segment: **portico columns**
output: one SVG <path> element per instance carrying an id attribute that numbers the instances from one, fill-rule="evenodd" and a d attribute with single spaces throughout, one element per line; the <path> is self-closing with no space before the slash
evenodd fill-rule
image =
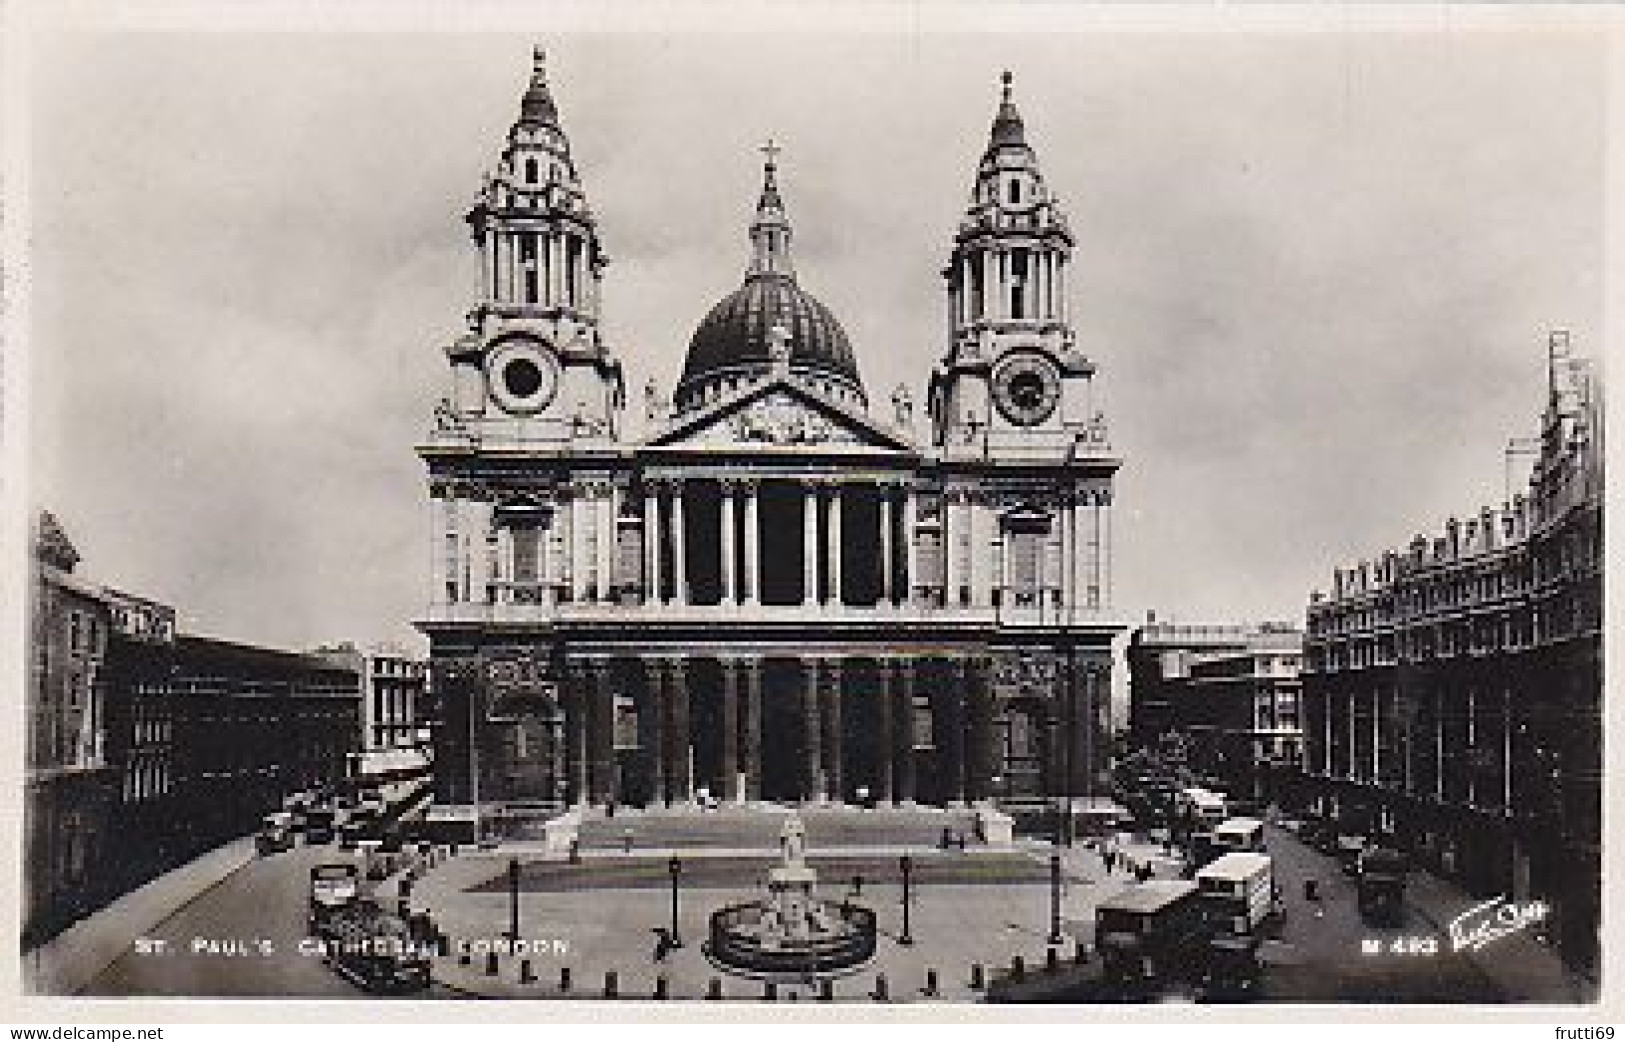
<path id="1" fill-rule="evenodd" d="M 741 740 L 745 779 L 744 795 L 747 800 L 756 801 L 761 800 L 761 730 L 762 660 L 751 658 L 743 661 L 745 688 Z"/>
<path id="2" fill-rule="evenodd" d="M 604 804 L 618 798 L 614 741 L 614 722 L 615 702 L 609 663 L 605 661 L 589 660 L 586 665 L 589 689 L 586 693 L 589 701 L 587 714 L 588 790 L 592 804 Z"/>
<path id="3" fill-rule="evenodd" d="M 761 572 L 759 506 L 760 482 L 753 480 L 745 482 L 744 540 L 745 552 L 742 578 L 745 605 L 756 606 L 760 601 Z"/>
<path id="4" fill-rule="evenodd" d="M 893 703 L 894 743 L 892 747 L 895 778 L 895 798 L 905 805 L 914 804 L 916 796 L 914 736 L 915 661 L 911 658 L 904 658 L 895 663 L 895 682 Z"/>
<path id="5" fill-rule="evenodd" d="M 810 483 L 802 483 L 803 521 L 803 556 L 802 605 L 818 604 L 821 599 L 818 587 L 818 550 L 818 509 L 817 486 Z"/>
<path id="6" fill-rule="evenodd" d="M 828 602 L 837 606 L 843 604 L 842 577 L 842 534 L 841 487 L 838 483 L 826 486 L 829 499 L 826 559 L 829 579 Z"/>
<path id="7" fill-rule="evenodd" d="M 719 662 L 722 670 L 721 729 L 721 762 L 722 798 L 730 802 L 739 802 L 742 798 L 743 789 L 739 764 L 739 677 L 740 663 L 736 659 L 724 658 Z"/>
<path id="8" fill-rule="evenodd" d="M 720 556 L 721 599 L 723 604 L 733 605 L 738 603 L 738 585 L 735 573 L 735 566 L 737 557 L 735 511 L 736 483 L 725 479 L 721 484 L 721 523 Z"/>
<path id="9" fill-rule="evenodd" d="M 686 546 L 683 495 L 683 482 L 675 481 L 670 484 L 671 494 L 671 514 L 673 557 L 674 601 L 681 605 L 689 603 L 688 574 L 686 567 Z"/>
<path id="10" fill-rule="evenodd" d="M 667 793 L 668 803 L 689 802 L 693 801 L 693 765 L 691 747 L 689 717 L 689 703 L 685 660 L 679 656 L 664 660 L 664 666 L 667 673 L 667 693 L 670 706 L 667 736 L 667 763 L 670 780 Z"/>
<path id="11" fill-rule="evenodd" d="M 658 490 L 647 487 L 644 492 L 643 508 L 644 512 L 643 525 L 644 577 L 643 599 L 645 603 L 662 601 L 662 584 L 660 569 L 661 522 Z"/>
<path id="12" fill-rule="evenodd" d="M 893 684 L 894 666 L 890 659 L 881 659 L 876 663 L 879 680 L 879 688 L 877 706 L 880 733 L 879 737 L 880 761 L 876 779 L 877 787 L 875 798 L 883 805 L 891 805 L 894 798 L 894 775 L 897 769 L 896 715 L 893 710 Z"/>
<path id="13" fill-rule="evenodd" d="M 903 542 L 903 571 L 899 601 L 904 604 L 911 604 L 914 600 L 914 588 L 920 573 L 916 542 L 916 530 L 918 518 L 917 504 L 912 487 L 903 486 L 903 523 L 901 535 Z"/>
<path id="14" fill-rule="evenodd" d="M 638 715 L 639 745 L 649 777 L 651 803 L 660 804 L 667 802 L 667 789 L 666 742 L 667 720 L 666 674 L 659 659 L 644 659 L 644 688 Z"/>
<path id="15" fill-rule="evenodd" d="M 895 604 L 896 571 L 894 539 L 894 504 L 895 490 L 892 486 L 883 484 L 880 488 L 880 513 L 879 517 L 881 556 L 880 600 L 882 604 Z"/>
<path id="16" fill-rule="evenodd" d="M 823 797 L 840 801 L 844 796 L 843 726 L 842 721 L 842 663 L 838 658 L 825 662 L 819 674 L 822 688 L 822 712 L 824 732 L 822 744 L 824 765 L 824 778 Z"/>
<path id="17" fill-rule="evenodd" d="M 804 800 L 823 802 L 826 797 L 822 752 L 822 732 L 820 706 L 820 681 L 821 663 L 815 659 L 804 662 L 802 695 L 804 760 Z"/>

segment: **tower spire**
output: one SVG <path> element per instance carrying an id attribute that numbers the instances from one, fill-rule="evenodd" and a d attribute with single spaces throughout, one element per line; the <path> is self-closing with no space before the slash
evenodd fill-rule
<path id="1" fill-rule="evenodd" d="M 753 248 L 752 260 L 746 278 L 777 274 L 793 279 L 794 273 L 790 255 L 791 228 L 776 179 L 777 156 L 783 149 L 770 138 L 761 148 L 765 158 L 762 186 L 755 215 L 749 233 Z"/>
<path id="2" fill-rule="evenodd" d="M 547 84 L 545 49 L 538 45 L 533 48 L 533 69 L 531 79 L 521 102 L 521 123 L 556 125 L 558 117 L 556 107 Z"/>
<path id="3" fill-rule="evenodd" d="M 1006 145 L 1025 146 L 1024 127 L 1020 114 L 1013 100 L 1013 74 L 1008 70 L 1004 70 L 1001 75 L 1001 100 L 992 127 L 990 138 L 990 149 Z"/>

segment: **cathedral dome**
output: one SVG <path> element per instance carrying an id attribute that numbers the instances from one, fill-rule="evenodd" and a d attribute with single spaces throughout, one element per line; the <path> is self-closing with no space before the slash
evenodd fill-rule
<path id="1" fill-rule="evenodd" d="M 830 377 L 862 395 L 862 385 L 848 337 L 829 308 L 798 286 L 791 275 L 776 272 L 751 275 L 744 285 L 719 301 L 702 320 L 691 339 L 683 375 L 676 392 L 681 406 L 713 378 L 763 370 L 771 363 L 770 330 L 781 324 L 789 334 L 791 370 Z"/>
<path id="2" fill-rule="evenodd" d="M 829 382 L 828 391 L 865 406 L 861 379 L 847 335 L 830 310 L 798 285 L 790 256 L 791 229 L 776 182 L 775 147 L 769 144 L 762 191 L 750 230 L 753 256 L 743 285 L 713 306 L 697 328 L 691 340 L 682 377 L 677 386 L 673 404 L 681 411 L 695 406 L 716 389 L 729 387 L 739 376 L 759 376 L 773 364 L 774 327 L 782 327 L 788 338 L 788 367 L 793 371 Z"/>

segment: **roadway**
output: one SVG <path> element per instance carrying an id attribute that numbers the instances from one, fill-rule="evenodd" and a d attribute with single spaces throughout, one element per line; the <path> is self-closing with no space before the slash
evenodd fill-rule
<path id="1" fill-rule="evenodd" d="M 296 849 L 258 859 L 198 895 L 95 977 L 81 994 L 92 996 L 129 996 L 239 998 L 259 997 L 358 998 L 364 993 L 327 967 L 319 956 L 300 953 L 300 940 L 307 938 L 306 919 L 310 867 L 324 861 L 350 858 L 334 846 Z M 445 997 L 451 993 L 438 987 L 415 997 Z"/>

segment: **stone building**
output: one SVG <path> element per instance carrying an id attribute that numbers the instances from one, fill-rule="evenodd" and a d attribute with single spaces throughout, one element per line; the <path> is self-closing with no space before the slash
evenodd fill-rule
<path id="1" fill-rule="evenodd" d="M 34 530 L 30 614 L 30 672 L 25 696 L 24 771 L 24 871 L 23 936 L 25 943 L 47 936 L 100 904 L 107 890 L 97 868 L 105 862 L 117 774 L 106 758 L 103 673 L 111 616 L 108 598 L 101 589 L 74 573 L 81 557 L 55 518 L 42 512 Z"/>
<path id="2" fill-rule="evenodd" d="M 1304 633 L 1285 623 L 1237 624 L 1187 624 L 1155 621 L 1154 616 L 1132 633 L 1125 655 L 1130 675 L 1130 740 L 1139 747 L 1163 746 L 1164 735 L 1174 740 L 1180 761 L 1195 773 L 1216 779 L 1233 795 L 1294 802 L 1303 740 L 1299 677 Z"/>
<path id="3" fill-rule="evenodd" d="M 1110 666 L 1110 504 L 1117 459 L 1090 394 L 1095 365 L 1077 346 L 1068 318 L 1067 275 L 1073 235 L 1029 145 L 1008 78 L 945 267 L 945 353 L 923 381 L 921 416 L 907 387 L 874 410 L 854 345 L 793 264 L 792 231 L 774 148 L 768 151 L 743 283 L 708 310 L 691 337 L 681 377 L 668 401 L 648 387 L 641 401 L 654 433 L 634 441 L 623 436 L 624 370 L 600 329 L 599 287 L 608 260 L 538 54 L 515 122 L 468 215 L 483 282 L 466 334 L 447 349 L 455 387 L 419 454 L 426 464 L 434 518 L 434 596 L 425 619 L 439 712 L 435 743 L 438 814 L 472 824 L 481 808 L 545 813 L 568 804 L 681 804 L 703 791 L 726 801 L 1018 802 L 1092 793 L 1103 787 Z"/>
<path id="4" fill-rule="evenodd" d="M 1356 828 L 1391 834 L 1425 863 L 1483 894 L 1542 899 L 1556 909 L 1557 933 L 1567 959 L 1579 966 L 1595 965 L 1600 874 L 1603 439 L 1601 385 L 1586 361 L 1571 357 L 1566 334 L 1554 334 L 1550 348 L 1549 379 L 1538 456 L 1528 489 L 1501 507 L 1446 521 L 1443 532 L 1335 572 L 1329 595 L 1316 594 L 1309 605 L 1304 688 L 1307 741 L 1306 773 L 1326 811 Z"/>

